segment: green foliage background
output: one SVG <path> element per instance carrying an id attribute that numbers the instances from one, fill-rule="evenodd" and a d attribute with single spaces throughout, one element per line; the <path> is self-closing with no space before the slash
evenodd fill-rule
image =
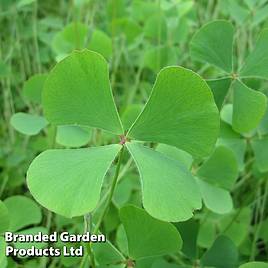
<path id="1" fill-rule="evenodd" d="M 181 267 L 268 268 L 268 115 L 267 106 L 268 82 L 268 1 L 264 0 L 147 0 L 71 0 L 0 0 L 0 251 L 0 268 L 39 267 L 100 267 L 177 268 Z M 5 257 L 4 233 L 8 230 L 17 233 L 47 233 L 66 230 L 72 233 L 99 232 L 106 234 L 108 242 L 104 244 L 83 244 L 86 252 L 84 258 L 17 258 Z M 49 244 L 15 243 L 16 248 L 45 247 Z"/>

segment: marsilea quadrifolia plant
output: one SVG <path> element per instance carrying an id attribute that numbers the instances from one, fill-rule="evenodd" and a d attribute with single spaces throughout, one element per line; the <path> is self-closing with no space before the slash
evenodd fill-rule
<path id="1" fill-rule="evenodd" d="M 219 113 L 211 91 L 206 82 L 198 75 L 192 71 L 184 68 L 175 66 L 162 69 L 158 75 L 150 96 L 142 111 L 129 129 L 124 129 L 118 114 L 111 90 L 108 65 L 102 56 L 89 50 L 74 52 L 57 64 L 48 76 L 44 86 L 43 95 L 43 105 L 46 118 L 52 125 L 78 125 L 101 129 L 118 136 L 118 143 L 97 147 L 74 149 L 50 149 L 37 156 L 30 166 L 27 175 L 28 186 L 33 196 L 41 205 L 54 212 L 67 217 L 84 215 L 94 210 L 98 203 L 104 178 L 113 161 L 117 158 L 115 172 L 108 198 L 112 196 L 117 180 L 124 151 L 128 151 L 135 162 L 140 175 L 143 205 L 146 211 L 155 218 L 165 221 L 175 222 L 187 220 L 193 216 L 193 211 L 201 208 L 201 195 L 198 184 L 186 165 L 163 153 L 161 149 L 155 150 L 146 146 L 141 142 L 151 142 L 176 147 L 191 154 L 195 158 L 204 158 L 213 152 L 219 129 Z M 204 168 L 196 175 L 203 177 L 210 174 Z M 225 150 L 218 149 L 217 155 Z"/>
<path id="2" fill-rule="evenodd" d="M 251 131 L 257 127 L 265 112 L 267 103 L 267 99 L 264 94 L 248 87 L 243 80 L 248 78 L 263 79 L 268 79 L 268 60 L 267 55 L 268 33 L 268 29 L 262 30 L 256 43 L 250 54 L 241 62 L 234 58 L 233 54 L 234 44 L 234 28 L 230 22 L 222 20 L 218 20 L 209 23 L 200 28 L 193 37 L 190 46 L 190 52 L 192 57 L 196 60 L 212 64 L 224 73 L 220 79 L 208 80 L 208 83 L 213 92 L 218 108 L 221 109 L 228 95 L 232 95 L 233 103 L 231 114 L 231 122 L 232 127 L 236 132 L 243 133 Z"/>

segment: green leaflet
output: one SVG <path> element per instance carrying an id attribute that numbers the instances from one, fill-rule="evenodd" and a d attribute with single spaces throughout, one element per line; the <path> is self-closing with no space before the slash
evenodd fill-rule
<path id="1" fill-rule="evenodd" d="M 199 186 L 203 201 L 207 208 L 216 213 L 220 214 L 224 214 L 229 212 L 232 210 L 233 206 L 232 198 L 228 190 L 230 190 L 232 186 L 238 175 L 238 166 L 237 161 L 235 155 L 232 150 L 228 148 L 223 146 L 218 146 L 208 160 L 201 166 L 197 172 L 197 176 L 201 178 L 196 178 L 197 182 Z"/>
<path id="2" fill-rule="evenodd" d="M 117 263 L 124 262 L 125 258 L 124 257 L 118 249 L 116 249 L 110 241 L 106 241 L 105 243 L 93 243 L 92 246 L 94 253 L 95 257 L 97 260 L 99 264 L 107 265 L 113 263 Z"/>
<path id="3" fill-rule="evenodd" d="M 208 80 L 206 81 L 211 89 L 214 96 L 215 102 L 216 103 L 219 110 L 221 110 L 223 104 L 231 83 L 231 79 L 229 78 L 226 78 L 222 79 L 218 79 Z"/>
<path id="4" fill-rule="evenodd" d="M 136 21 L 129 17 L 124 17 L 126 18 L 119 18 L 113 21 L 114 25 L 116 25 L 114 30 L 116 35 L 124 35 L 126 40 L 129 45 L 132 45 L 136 40 L 142 33 L 142 26 L 139 25 Z"/>
<path id="5" fill-rule="evenodd" d="M 84 125 L 92 127 L 100 128 L 118 135 L 123 133 L 121 122 L 114 102 L 109 82 L 108 67 L 107 63 L 103 57 L 99 54 L 85 49 L 82 51 L 75 51 L 55 66 L 48 76 L 43 93 L 43 103 L 45 115 L 50 122 L 56 125 Z"/>
<path id="6" fill-rule="evenodd" d="M 229 74 L 233 73 L 232 66 L 232 52 L 233 34 L 234 30 L 230 22 L 224 21 L 213 21 L 202 27 L 194 36 L 191 43 L 191 53 L 193 57 L 198 60 L 210 63 L 224 70 Z M 237 80 L 232 84 L 234 93 L 233 99 L 233 104 L 234 108 L 233 113 L 233 120 L 232 124 L 234 129 L 239 132 L 247 132 L 257 127 L 266 109 L 266 97 L 260 92 L 252 90 L 238 80 Z M 263 30 L 254 50 L 249 56 L 244 66 L 238 75 L 240 78 L 251 76 L 259 78 L 267 78 L 268 63 L 267 59 L 268 51 L 266 47 L 268 38 L 268 30 Z M 220 108 L 221 106 L 227 91 L 227 85 L 229 79 L 214 80 L 211 86 L 217 104 Z"/>
<path id="7" fill-rule="evenodd" d="M 41 222 L 42 218 L 41 209 L 37 204 L 36 202 L 29 198 L 24 196 L 15 195 L 6 199 L 5 199 L 4 203 L 8 209 L 9 215 L 10 220 L 9 231 L 13 232 L 34 224 L 38 224 Z"/>
<path id="8" fill-rule="evenodd" d="M 216 227 L 213 221 L 209 220 L 205 221 L 201 224 L 199 229 L 197 241 L 197 245 L 203 248 L 210 248 L 212 245 L 217 236 L 217 232 Z"/>
<path id="9" fill-rule="evenodd" d="M 100 30 L 95 30 L 92 34 L 92 36 L 91 36 L 88 48 L 99 53 L 104 56 L 107 60 L 108 59 L 112 56 L 112 41 L 110 37 L 107 34 Z"/>
<path id="10" fill-rule="evenodd" d="M 243 24 L 248 17 L 250 13 L 250 11 L 238 2 L 237 1 L 229 0 L 224 0 L 226 1 L 221 1 L 221 4 L 226 6 L 227 11 L 230 15 L 237 23 L 238 24 L 243 25 Z"/>
<path id="11" fill-rule="evenodd" d="M 80 49 L 85 47 L 85 43 L 88 30 L 88 26 L 79 22 L 74 22 L 69 24 L 63 29 L 63 30 L 57 33 L 52 41 L 52 47 L 56 54 L 59 55 L 65 55 L 69 53 L 73 50 L 76 49 Z"/>
<path id="12" fill-rule="evenodd" d="M 223 146 L 219 146 L 205 163 L 201 166 L 197 172 L 197 176 L 203 179 L 207 182 L 213 185 L 227 190 L 231 189 L 238 175 L 238 168 L 236 159 L 234 153 L 228 148 Z"/>
<path id="13" fill-rule="evenodd" d="M 157 77 L 156 81 L 151 93 L 150 97 L 143 110 L 132 126 L 127 136 L 134 139 L 145 141 L 152 141 L 172 145 L 190 153 L 195 157 L 201 157 L 209 154 L 213 148 L 218 134 L 219 126 L 219 114 L 211 92 L 205 81 L 197 74 L 187 69 L 180 67 L 168 67 L 161 70 Z"/>
<path id="14" fill-rule="evenodd" d="M 202 27 L 196 32 L 191 41 L 190 46 L 190 52 L 192 57 L 198 61 L 207 62 L 214 65 L 219 68 L 220 68 L 228 73 L 231 73 L 233 68 L 232 58 L 233 50 L 233 43 L 234 29 L 231 23 L 223 20 L 219 20 L 210 22 Z"/>
<path id="15" fill-rule="evenodd" d="M 266 111 L 261 121 L 260 122 L 260 123 L 257 130 L 260 135 L 264 135 L 268 134 L 268 108 L 266 108 Z"/>
<path id="16" fill-rule="evenodd" d="M 124 176 L 124 179 L 122 179 L 117 183 L 115 191 L 113 197 L 113 201 L 116 206 L 116 207 L 120 208 L 121 207 L 128 202 L 131 197 L 132 193 L 133 195 L 133 190 L 139 189 L 139 181 L 135 174 L 132 174 Z"/>
<path id="17" fill-rule="evenodd" d="M 255 77 L 263 79 L 268 79 L 268 48 L 267 44 L 268 40 L 268 29 L 265 29 L 261 31 L 261 32 L 254 49 L 253 50 L 246 59 L 244 65 L 241 70 L 240 73 L 241 77 Z"/>
<path id="18" fill-rule="evenodd" d="M 32 247 L 33 246 L 36 248 L 44 248 L 48 246 L 48 243 L 46 242 L 16 242 L 15 241 L 14 246 L 19 249 L 22 248 L 28 249 Z M 39 227 L 35 227 L 23 230 L 15 233 L 18 234 L 30 234 L 35 235 L 39 233 L 37 232 L 41 232 L 44 234 L 49 234 L 49 232 L 47 229 L 47 228 L 40 226 L 41 227 L 37 226 Z"/>
<path id="19" fill-rule="evenodd" d="M 0 235 L 6 231 L 7 231 L 10 223 L 9 214 L 9 213 L 8 209 L 4 203 L 0 200 Z"/>
<path id="20" fill-rule="evenodd" d="M 116 244 L 121 252 L 126 256 L 128 256 L 128 243 L 126 233 L 123 225 L 121 224 L 120 224 L 117 229 L 116 234 L 115 240 Z"/>
<path id="21" fill-rule="evenodd" d="M 189 220 L 184 222 L 176 223 L 175 225 L 176 227 L 179 231 L 181 235 L 183 241 L 183 245 L 181 251 L 187 256 L 192 259 L 196 259 L 197 257 L 197 237 L 199 228 L 199 224 L 196 220 L 192 219 Z"/>
<path id="22" fill-rule="evenodd" d="M 144 34 L 147 38 L 152 40 L 152 41 L 160 43 L 164 42 L 167 38 L 167 25 L 165 16 L 159 12 L 155 13 L 157 14 L 152 15 L 147 19 L 145 24 L 144 27 Z"/>
<path id="23" fill-rule="evenodd" d="M 192 156 L 188 153 L 175 147 L 164 144 L 159 144 L 156 149 L 156 151 L 158 151 L 164 154 L 169 157 L 178 161 L 182 164 L 185 165 L 190 171 L 191 165 L 192 167 L 193 160 Z"/>
<path id="24" fill-rule="evenodd" d="M 68 147 L 80 147 L 85 145 L 89 142 L 92 135 L 92 132 L 90 128 L 77 126 L 70 126 L 66 125 L 68 126 L 58 126 L 57 129 L 56 138 L 56 142 L 61 145 Z"/>
<path id="25" fill-rule="evenodd" d="M 245 238 L 247 238 L 250 231 L 251 225 L 250 227 L 251 217 L 251 211 L 249 207 L 241 207 L 238 209 L 234 210 L 230 213 L 219 219 L 215 226 L 220 232 L 224 232 L 224 235 L 230 238 L 238 248 L 245 240 Z"/>
<path id="26" fill-rule="evenodd" d="M 47 74 L 37 74 L 33 76 L 26 81 L 23 86 L 23 93 L 26 98 L 30 101 L 40 104 L 41 102 L 41 98 L 42 92 L 47 76 Z"/>
<path id="27" fill-rule="evenodd" d="M 255 156 L 255 160 L 258 168 L 260 172 L 268 172 L 268 139 L 267 137 L 265 138 L 252 140 L 252 146 Z"/>
<path id="28" fill-rule="evenodd" d="M 144 56 L 144 66 L 150 69 L 156 73 L 157 73 L 164 67 L 168 65 L 176 65 L 177 60 L 177 56 L 176 51 L 174 48 L 170 48 L 169 46 L 160 46 L 154 47 L 156 46 L 151 46 L 146 49 Z"/>
<path id="29" fill-rule="evenodd" d="M 148 257 L 165 255 L 165 254 L 178 252 L 181 248 L 182 244 L 182 241 L 179 233 L 173 225 L 169 223 L 158 220 L 154 218 L 149 215 L 143 210 L 132 205 L 128 205 L 120 209 L 120 218 L 124 226 L 127 235 L 129 252 L 130 257 L 135 260 Z"/>
<path id="30" fill-rule="evenodd" d="M 267 19 L 268 15 L 268 6 L 266 5 L 260 5 L 256 10 L 256 11 L 255 15 L 253 19 L 252 26 L 257 26 L 259 25 Z M 266 3 L 263 0 L 261 1 L 256 1 L 261 4 L 262 4 Z M 246 2 L 251 2 L 251 0 L 246 0 Z M 255 4 L 253 0 L 253 2 L 256 6 L 256 2 Z"/>
<path id="31" fill-rule="evenodd" d="M 239 171 L 242 171 L 244 167 L 244 157 L 247 145 L 245 139 L 244 139 L 236 132 L 234 132 L 230 125 L 227 124 L 222 121 L 221 122 L 220 135 L 217 141 L 217 146 L 222 145 L 227 147 L 233 151 L 236 157 L 237 163 L 238 163 Z"/>
<path id="32" fill-rule="evenodd" d="M 233 208 L 233 203 L 232 198 L 230 194 L 227 190 L 217 187 L 198 178 L 196 178 L 197 181 L 200 188 L 200 190 L 205 206 L 212 211 L 219 214 L 225 214 L 230 212 Z"/>
<path id="33" fill-rule="evenodd" d="M 43 128 L 47 126 L 48 123 L 44 117 L 36 115 L 33 115 L 25 113 L 19 112 L 20 113 L 13 114 L 11 118 L 10 123 L 16 130 L 23 134 L 28 135 L 37 135 Z"/>
<path id="34" fill-rule="evenodd" d="M 196 183 L 191 174 L 184 165 L 182 165 L 177 161 L 170 158 L 161 153 L 145 147 L 143 145 L 132 142 L 126 144 L 127 148 L 134 159 L 139 171 L 142 185 L 143 205 L 147 212 L 154 217 L 166 221 L 174 222 L 187 220 L 193 216 L 193 210 L 201 208 L 201 197 Z"/>
<path id="35" fill-rule="evenodd" d="M 267 100 L 266 96 L 262 93 L 251 89 L 239 81 L 235 81 L 233 85 L 233 92 L 234 96 L 233 107 L 233 120 L 232 124 L 234 129 L 238 132 L 247 132 L 257 127 L 260 121 L 264 115 L 266 110 Z"/>
<path id="36" fill-rule="evenodd" d="M 220 114 L 221 120 L 226 123 L 230 125 L 232 125 L 233 117 L 233 104 L 227 103 L 229 104 L 225 104 L 222 108 Z"/>
<path id="37" fill-rule="evenodd" d="M 27 174 L 27 181 L 29 189 L 36 200 L 45 207 L 50 210 L 66 217 L 71 217 L 83 215 L 93 210 L 99 199 L 103 179 L 112 162 L 120 150 L 121 146 L 115 144 L 106 146 L 82 149 L 67 149 L 47 150 L 34 159 L 29 168 Z"/>
<path id="38" fill-rule="evenodd" d="M 201 264 L 206 267 L 229 268 L 233 268 L 237 267 L 238 263 L 238 252 L 234 244 L 228 237 L 224 236 L 218 236 L 218 237 L 213 244 L 209 250 L 202 256 L 201 260 Z"/>
<path id="39" fill-rule="evenodd" d="M 217 228 L 233 241 L 237 247 L 240 246 L 248 235 L 250 231 L 251 225 L 250 227 L 251 213 L 252 213 L 249 207 L 241 207 L 238 209 L 234 210 L 230 213 L 226 215 L 217 222 L 215 228 Z M 236 231 L 239 230 L 239 232 Z"/>

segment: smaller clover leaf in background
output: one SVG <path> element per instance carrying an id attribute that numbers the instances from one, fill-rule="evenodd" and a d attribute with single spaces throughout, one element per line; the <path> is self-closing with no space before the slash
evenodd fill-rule
<path id="1" fill-rule="evenodd" d="M 254 152 L 255 157 L 255 161 L 259 171 L 264 173 L 267 172 L 268 172 L 268 160 L 267 162 L 268 156 L 268 137 L 264 137 L 260 139 L 258 138 L 253 139 L 251 143 L 252 148 Z"/>
<path id="2" fill-rule="evenodd" d="M 252 77 L 262 79 L 267 79 L 268 69 L 268 46 L 267 48 L 268 33 L 267 29 L 262 31 L 253 51 L 249 55 L 242 67 L 235 71 L 233 67 L 233 48 L 234 30 L 232 24 L 229 22 L 221 20 L 222 21 L 214 21 L 210 22 L 199 29 L 192 38 L 190 46 L 190 52 L 193 59 L 211 64 L 223 70 L 227 76 L 222 78 L 208 81 L 216 100 L 219 109 L 229 96 L 229 91 L 233 92 L 233 107 L 232 126 L 234 130 L 240 133 L 251 131 L 257 127 L 265 113 L 267 105 L 267 97 L 262 93 L 247 87 L 243 82 L 243 78 Z"/>
<path id="3" fill-rule="evenodd" d="M 34 201 L 28 197 L 19 195 L 15 195 L 7 198 L 2 202 L 0 202 L 0 235 L 2 232 L 9 231 L 18 234 L 28 234 L 35 235 L 41 232 L 45 234 L 49 233 L 48 229 L 44 227 L 35 226 L 40 224 L 42 220 L 42 214 L 40 206 Z M 37 248 L 43 248 L 47 246 L 47 243 L 43 242 L 14 242 L 14 247 L 18 249 L 25 248 L 23 249 L 28 249 L 34 246 Z M 0 258 L 0 265 L 1 263 L 1 256 Z M 4 204 L 4 209 L 2 208 Z M 3 243 L 1 241 L 0 245 Z"/>
<path id="4" fill-rule="evenodd" d="M 223 235 L 217 237 L 213 244 L 204 254 L 201 258 L 201 264 L 205 267 L 216 267 L 223 268 L 227 267 L 230 268 L 234 268 L 238 266 L 238 250 L 232 240 L 227 237 Z"/>
<path id="5" fill-rule="evenodd" d="M 238 167 L 239 171 L 243 171 L 244 167 L 244 157 L 246 150 L 247 146 L 247 142 L 243 137 L 243 136 L 233 130 L 230 124 L 226 123 L 223 121 L 221 121 L 220 133 L 219 137 L 217 141 L 217 146 L 223 145 L 223 146 L 227 147 L 232 150 L 236 157 L 236 160 L 238 164 Z M 227 105 L 223 106 L 226 107 L 226 106 Z"/>
<path id="6" fill-rule="evenodd" d="M 25 135 L 33 136 L 39 134 L 41 130 L 45 128 L 48 124 L 48 122 L 43 116 L 25 113 L 24 112 L 20 112 L 12 115 L 10 120 L 10 124 L 19 132 Z M 46 74 L 36 74 L 28 79 L 24 84 L 22 91 L 25 98 L 28 102 L 35 104 L 41 104 L 41 97 L 44 85 L 48 75 Z"/>
<path id="7" fill-rule="evenodd" d="M 93 248 L 94 255 L 97 261 L 100 265 L 107 265 L 115 263 L 119 264 L 118 268 L 124 268 L 125 266 L 126 259 L 125 258 L 119 250 L 108 240 L 104 243 L 93 243 L 92 246 L 92 250 Z M 118 263 L 122 263 L 121 265 Z"/>
<path id="8" fill-rule="evenodd" d="M 199 185 L 202 197 L 206 207 L 216 213 L 221 214 L 229 213 L 233 208 L 233 203 L 232 198 L 229 192 L 238 176 L 238 166 L 237 161 L 235 155 L 232 150 L 224 146 L 220 146 L 216 148 L 214 152 L 198 170 L 197 173 L 197 181 Z"/>
<path id="9" fill-rule="evenodd" d="M 33 115 L 25 113 L 19 112 L 20 113 L 13 114 L 10 120 L 10 124 L 19 132 L 25 135 L 29 135 L 29 136 L 33 135 L 37 135 L 40 131 L 48 125 L 48 124 L 47 120 L 43 117 L 38 115 Z"/>
<path id="10" fill-rule="evenodd" d="M 232 81 L 231 78 L 223 78 L 219 79 L 210 79 L 206 81 L 213 93 L 215 101 L 219 110 L 221 110 L 221 109 L 223 105 L 227 94 Z"/>
<path id="11" fill-rule="evenodd" d="M 196 175 L 195 179 L 199 188 L 201 196 L 206 207 L 212 211 L 219 214 L 225 214 L 231 212 L 233 208 L 233 202 L 229 191 L 231 190 L 234 183 L 238 176 L 238 166 L 236 156 L 234 152 L 226 146 L 220 145 L 215 150 L 203 164 L 196 171 L 192 171 Z M 174 147 L 163 144 L 160 144 L 157 148 L 157 150 L 163 153 L 167 157 L 174 159 L 180 167 L 184 165 L 186 169 L 190 169 L 193 161 L 192 157 L 187 153 Z M 188 189 L 181 191 L 185 193 L 190 190 L 188 185 Z M 163 167 L 163 163 L 160 168 L 164 173 Z M 151 176 L 155 181 L 157 176 Z M 143 188 L 144 193 L 146 188 L 144 183 Z M 165 188 L 161 186 L 158 192 Z M 156 172 L 160 172 L 157 168 Z M 170 197 L 166 197 L 167 201 Z M 163 175 L 158 177 L 164 177 Z"/>
<path id="12" fill-rule="evenodd" d="M 99 29 L 95 29 L 91 33 L 89 27 L 85 24 L 78 22 L 72 22 L 64 27 L 62 30 L 56 33 L 52 41 L 52 48 L 56 56 L 56 60 L 59 61 L 67 57 L 70 53 L 76 49 L 80 49 L 89 48 L 89 49 L 99 53 L 108 60 L 112 57 L 112 41 L 111 37 L 101 30 Z"/>
<path id="13" fill-rule="evenodd" d="M 234 28 L 230 22 L 222 20 L 217 20 L 208 23 L 201 27 L 194 35 L 191 41 L 190 48 L 190 52 L 193 58 L 200 61 L 209 63 L 221 69 L 229 74 L 233 71 L 233 48 Z"/>
<path id="14" fill-rule="evenodd" d="M 47 74 L 37 74 L 31 77 L 24 83 L 22 91 L 23 91 L 23 95 L 25 96 L 27 100 L 34 103 L 41 104 L 41 97 L 44 84 L 47 78 Z"/>
<path id="15" fill-rule="evenodd" d="M 57 127 L 56 140 L 57 143 L 68 148 L 75 147 L 79 147 L 84 146 L 89 143 L 90 140 L 92 136 L 92 131 L 90 128 L 86 127 L 81 127 L 77 125 L 66 125 L 64 126 L 59 126 Z"/>
<path id="16" fill-rule="evenodd" d="M 241 78 L 252 77 L 258 78 L 261 79 L 268 79 L 268 49 L 267 45 L 268 39 L 268 30 L 267 28 L 262 30 L 257 41 L 253 50 L 248 56 L 245 61 L 244 64 L 239 72 Z"/>
<path id="17" fill-rule="evenodd" d="M 30 226 L 31 225 L 35 224 L 39 224 L 41 222 L 42 218 L 41 208 L 31 199 L 27 197 L 18 195 L 15 195 L 4 200 L 4 203 L 7 208 L 8 209 L 10 222 L 8 230 L 12 232 L 14 232 Z"/>
<path id="18" fill-rule="evenodd" d="M 142 209 L 131 205 L 129 205 L 120 209 L 120 217 L 126 232 L 128 242 L 129 256 L 132 260 L 137 260 L 150 257 L 163 255 L 177 252 L 181 249 L 182 245 L 182 240 L 179 233 L 174 225 L 170 223 L 164 222 L 156 219 L 152 217 Z"/>
<path id="19" fill-rule="evenodd" d="M 49 122 L 57 126 L 66 125 L 83 126 L 93 128 L 98 128 L 113 134 L 122 136 L 120 144 L 115 144 L 93 148 L 48 150 L 40 154 L 30 165 L 27 175 L 27 180 L 30 191 L 37 201 L 47 208 L 59 214 L 69 217 L 80 216 L 93 210 L 98 202 L 104 177 L 115 158 L 126 147 L 137 164 L 143 187 L 143 201 L 145 209 L 154 217 L 167 221 L 181 221 L 191 218 L 194 210 L 201 208 L 201 196 L 197 185 L 189 170 L 181 164 L 157 151 L 147 148 L 142 145 L 130 140 L 150 141 L 175 146 L 196 157 L 208 156 L 214 148 L 219 129 L 219 113 L 210 89 L 206 83 L 200 76 L 189 70 L 181 67 L 172 67 L 164 68 L 158 75 L 148 101 L 132 125 L 124 122 L 130 129 L 124 137 L 124 131 L 113 97 L 109 80 L 108 65 L 104 58 L 97 53 L 85 49 L 81 51 L 75 51 L 55 66 L 49 74 L 44 86 L 43 97 L 44 113 Z M 159 170 L 164 165 L 165 172 Z M 158 180 L 152 180 L 153 176 Z"/>
<path id="20" fill-rule="evenodd" d="M 240 81 L 238 80 L 233 83 L 233 114 L 232 121 L 233 129 L 238 132 L 247 132 L 257 127 L 264 115 L 267 105 L 267 97 L 263 93 L 253 90 L 245 85 Z"/>

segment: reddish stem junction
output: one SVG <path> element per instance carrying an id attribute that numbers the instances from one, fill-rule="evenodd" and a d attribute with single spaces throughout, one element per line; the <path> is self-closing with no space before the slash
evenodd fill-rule
<path id="1" fill-rule="evenodd" d="M 124 135 L 120 135 L 120 140 L 119 144 L 123 145 L 130 140 Z"/>

